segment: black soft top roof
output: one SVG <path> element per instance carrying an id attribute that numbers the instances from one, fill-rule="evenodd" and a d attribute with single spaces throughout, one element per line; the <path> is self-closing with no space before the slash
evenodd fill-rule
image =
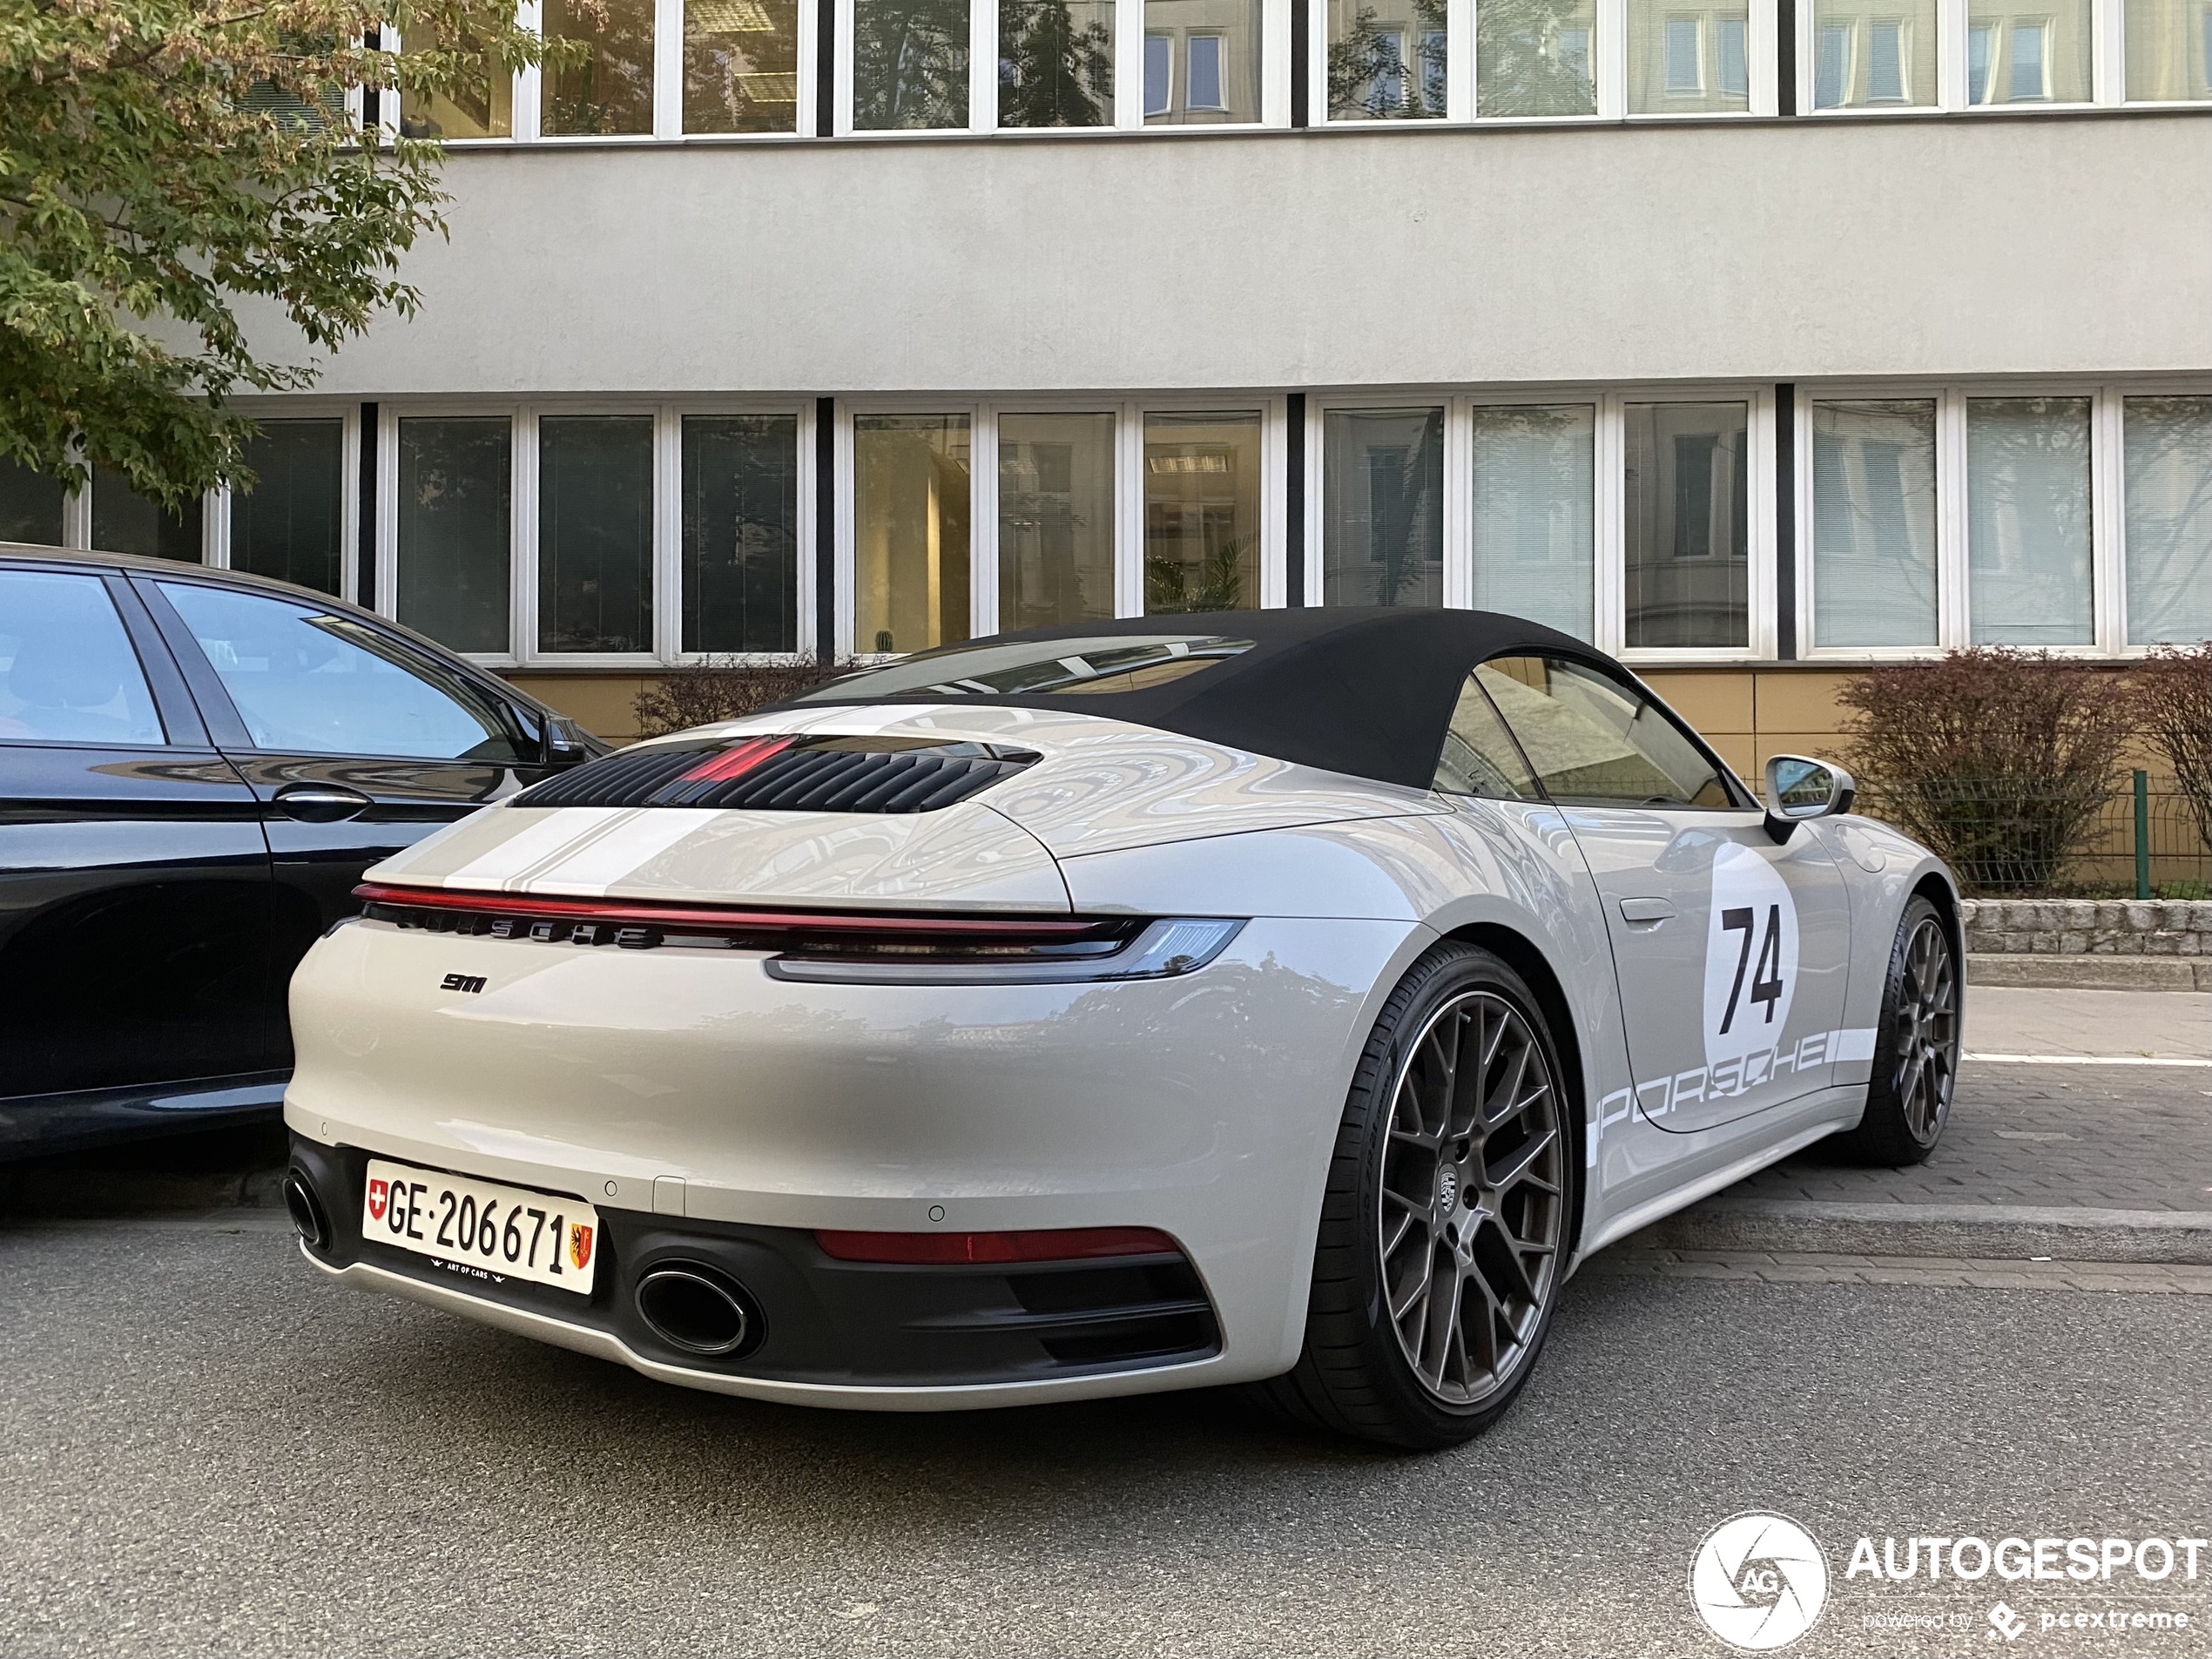
<path id="1" fill-rule="evenodd" d="M 1008 633 L 903 659 L 909 664 L 988 644 L 1184 633 L 1251 640 L 1252 648 L 1197 673 L 1126 691 L 1073 696 L 1021 694 L 948 698 L 942 694 L 868 694 L 868 672 L 809 694 L 805 704 L 962 703 L 1049 709 L 1127 721 L 1322 769 L 1419 788 L 1429 787 L 1460 688 L 1474 664 L 1499 654 L 1540 651 L 1611 667 L 1605 658 L 1573 637 L 1512 615 L 1460 610 L 1331 607 L 1193 613 L 1086 623 Z"/>

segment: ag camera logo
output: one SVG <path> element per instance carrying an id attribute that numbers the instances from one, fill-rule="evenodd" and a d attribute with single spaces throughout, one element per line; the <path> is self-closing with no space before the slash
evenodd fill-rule
<path id="1" fill-rule="evenodd" d="M 1787 1518 L 1765 1513 L 1746 1513 L 1727 1519 L 1707 1534 L 1693 1554 L 1689 1585 L 1691 1602 L 1708 1629 L 1722 1641 L 1738 1649 L 1760 1653 L 1785 1648 L 1811 1629 L 1823 1612 L 1828 1595 L 1828 1569 L 1819 1545 L 1805 1529 Z"/>

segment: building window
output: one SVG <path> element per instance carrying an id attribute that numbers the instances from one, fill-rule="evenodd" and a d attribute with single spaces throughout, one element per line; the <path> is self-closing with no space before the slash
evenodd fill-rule
<path id="1" fill-rule="evenodd" d="M 1595 0 L 1497 0 L 1497 3 L 1477 6 L 1475 111 L 1479 116 L 1521 118 L 1589 115 L 1597 112 L 1597 97 L 1591 47 L 1596 27 Z"/>
<path id="2" fill-rule="evenodd" d="M 1327 108 L 1332 120 L 1444 118 L 1449 46 L 1445 0 L 1329 0 L 1326 66 Z M 1408 42 L 1418 42 L 1419 63 L 1408 62 Z"/>
<path id="3" fill-rule="evenodd" d="M 1939 641 L 1936 463 L 1937 403 L 1932 399 L 1815 401 L 1811 415 L 1815 644 L 1841 647 L 1934 646 Z"/>
<path id="4" fill-rule="evenodd" d="M 1624 409 L 1625 479 L 1625 644 L 1631 648 L 1741 648 L 1749 644 L 1748 405 L 1733 403 L 1630 403 Z"/>
<path id="5" fill-rule="evenodd" d="M 853 129 L 860 131 L 963 129 L 970 125 L 970 18 L 968 0 L 853 0 L 852 58 Z"/>
<path id="6" fill-rule="evenodd" d="M 10 458 L 0 455 L 0 540 L 56 546 L 64 544 L 66 494 L 60 482 L 27 468 Z"/>
<path id="7" fill-rule="evenodd" d="M 1695 17 L 1675 17 L 1665 20 L 1664 50 L 1665 92 L 1671 96 L 1696 96 L 1703 91 L 1699 20 Z"/>
<path id="8" fill-rule="evenodd" d="M 543 0 L 544 33 L 549 40 L 578 42 L 589 46 L 589 54 L 571 67 L 541 71 L 540 130 L 546 136 L 649 135 L 654 131 L 655 0 Z"/>
<path id="9" fill-rule="evenodd" d="M 1224 70 L 1226 52 L 1226 37 L 1217 33 L 1193 33 L 1187 37 L 1187 107 L 1194 112 L 1226 114 L 1228 110 Z"/>
<path id="10" fill-rule="evenodd" d="M 2052 102 L 2085 103 L 2091 100 L 2091 0 L 2060 0 L 2054 11 L 2047 3 L 2024 16 L 2005 0 L 1968 0 L 1966 102 L 1971 105 Z"/>
<path id="11" fill-rule="evenodd" d="M 536 650 L 548 654 L 649 652 L 652 650 L 653 420 L 650 415 L 545 417 L 538 421 Z"/>
<path id="12" fill-rule="evenodd" d="M 122 473 L 95 466 L 91 486 L 91 547 L 99 550 L 199 563 L 204 557 L 204 516 L 199 502 L 181 509 L 168 508 L 136 490 Z"/>
<path id="13" fill-rule="evenodd" d="M 1472 605 L 1529 618 L 1585 640 L 1592 639 L 1595 617 L 1595 444 L 1597 409 L 1592 405 L 1475 407 L 1472 412 Z"/>
<path id="14" fill-rule="evenodd" d="M 853 556 L 856 650 L 871 653 L 912 652 L 970 637 L 971 420 L 968 415 L 861 415 L 854 419 Z"/>
<path id="15" fill-rule="evenodd" d="M 2212 99 L 2212 4 L 2203 0 L 2124 0 L 2125 95 L 2131 101 L 2177 101 Z"/>
<path id="16" fill-rule="evenodd" d="M 1935 0 L 1925 0 L 1900 12 L 1891 0 L 1877 0 L 1883 9 L 1870 11 L 1865 0 L 1817 0 L 1814 22 L 1815 45 L 1814 105 L 1819 109 L 1926 107 L 1937 102 Z"/>
<path id="17" fill-rule="evenodd" d="M 1977 644 L 2030 647 L 2088 644 L 2094 638 L 2091 536 L 2090 399 L 2084 397 L 1969 398 L 1966 407 L 1966 510 L 1971 637 Z"/>
<path id="18" fill-rule="evenodd" d="M 1899 21 L 1875 20 L 1869 28 L 1867 98 L 1871 103 L 1903 104 L 1910 101 L 1905 71 L 1905 26 Z"/>
<path id="19" fill-rule="evenodd" d="M 1110 413 L 1008 413 L 998 415 L 997 540 L 998 625 L 1003 631 L 1111 617 L 1116 615 L 1116 416 Z"/>
<path id="20" fill-rule="evenodd" d="M 2124 499 L 2128 644 L 2188 643 L 2212 638 L 2212 396 L 2142 396 L 2124 399 Z"/>
<path id="21" fill-rule="evenodd" d="M 1700 113 L 1746 110 L 1749 106 L 1748 8 L 1741 3 L 1690 12 L 1653 0 L 1629 0 L 1629 109 L 1631 113 Z"/>
<path id="22" fill-rule="evenodd" d="M 1143 614 L 1176 614 L 1254 607 L 1260 604 L 1262 414 L 1256 410 L 1223 413 L 1149 413 L 1143 419 Z"/>
<path id="23" fill-rule="evenodd" d="M 683 130 L 688 133 L 794 132 L 799 130 L 799 8 L 796 0 L 684 0 Z"/>
<path id="24" fill-rule="evenodd" d="M 1329 604 L 1438 606 L 1443 604 L 1443 443 L 1445 409 L 1440 406 L 1404 409 L 1330 409 L 1323 417 L 1322 525 L 1323 602 Z"/>
<path id="25" fill-rule="evenodd" d="M 397 422 L 396 618 L 454 650 L 502 655 L 509 651 L 509 553 L 511 536 L 512 421 L 505 417 L 409 417 Z"/>
<path id="26" fill-rule="evenodd" d="M 787 652 L 797 649 L 799 561 L 796 418 L 787 415 L 731 416 L 686 415 L 681 421 L 681 534 L 682 651 L 711 653 Z"/>
<path id="27" fill-rule="evenodd" d="M 1173 82 L 1174 37 L 1170 33 L 1148 31 L 1145 41 L 1144 78 L 1144 112 L 1148 122 L 1167 117 L 1173 108 Z"/>
<path id="28" fill-rule="evenodd" d="M 1114 0 L 998 0 L 1000 68 L 997 120 L 1003 128 L 1096 127 L 1113 125 Z"/>
<path id="29" fill-rule="evenodd" d="M 246 447 L 245 458 L 256 477 L 251 490 L 234 490 L 228 500 L 230 567 L 295 583 L 337 597 L 344 591 L 346 533 L 350 516 L 346 499 L 345 421 L 330 419 L 266 421 Z"/>
<path id="30" fill-rule="evenodd" d="M 399 100 L 398 127 L 402 136 L 413 138 L 457 140 L 511 138 L 514 134 L 514 77 L 492 70 L 475 82 L 434 93 L 403 91 Z M 393 44 L 404 54 L 438 50 L 441 43 L 419 22 Z"/>
<path id="31" fill-rule="evenodd" d="M 1747 16 L 1722 16 L 1716 19 L 1719 62 L 1718 80 L 1719 91 L 1724 99 L 1732 100 L 1727 107 L 1737 108 L 1747 107 L 1750 86 Z"/>

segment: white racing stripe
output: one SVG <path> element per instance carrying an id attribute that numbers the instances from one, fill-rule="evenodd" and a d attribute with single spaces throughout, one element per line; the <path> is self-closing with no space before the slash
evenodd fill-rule
<path id="1" fill-rule="evenodd" d="M 557 810 L 516 832 L 505 840 L 441 878 L 442 886 L 494 891 L 516 884 L 533 866 L 565 851 L 589 836 L 598 833 L 632 810 L 620 807 L 574 807 Z"/>
<path id="2" fill-rule="evenodd" d="M 2068 1065 L 2126 1065 L 2212 1069 L 2212 1059 L 2181 1056 L 2130 1055 L 2097 1055 L 2070 1054 L 2010 1054 L 1973 1052 L 1963 1053 L 1962 1060 L 1985 1062 Z"/>

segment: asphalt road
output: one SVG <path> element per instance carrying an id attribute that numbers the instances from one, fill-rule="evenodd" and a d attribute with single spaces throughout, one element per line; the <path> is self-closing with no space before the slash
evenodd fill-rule
<path id="1" fill-rule="evenodd" d="M 0 1231 L 0 1649 L 9 1653 L 1394 1654 L 1719 1655 L 1688 1602 L 1686 1572 L 1698 1539 L 1731 1513 L 1765 1507 L 1802 1521 L 1824 1546 L 1834 1587 L 1823 1620 L 1790 1654 L 2212 1653 L 2212 1558 L 2195 1583 L 1876 1585 L 1843 1572 L 1858 1535 L 2205 1535 L 2212 1513 L 2212 1324 L 2203 1296 L 1583 1278 L 1572 1285 L 1531 1391 L 1493 1434 L 1448 1456 L 1391 1456 L 1278 1428 L 1218 1393 L 954 1417 L 872 1417 L 770 1407 L 658 1386 L 617 1368 L 318 1280 L 267 1216 L 236 1224 L 105 1221 Z M 2188 1612 L 2188 1633 L 2042 1630 L 2040 1614 L 2112 1607 Z M 1961 1615 L 1961 1629 L 1932 1635 L 1866 1625 L 1894 1613 Z M 1984 1622 L 2000 1595 L 2029 1620 L 2017 1643 L 2000 1644 Z"/>

